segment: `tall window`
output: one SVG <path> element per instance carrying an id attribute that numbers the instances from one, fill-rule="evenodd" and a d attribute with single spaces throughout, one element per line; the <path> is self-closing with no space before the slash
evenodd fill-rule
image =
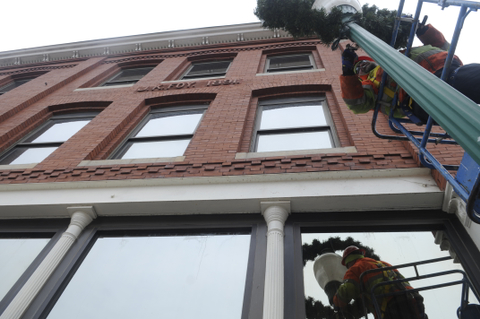
<path id="1" fill-rule="evenodd" d="M 56 116 L 48 120 L 46 123 L 23 139 L 4 155 L 0 159 L 0 164 L 28 164 L 41 162 L 72 136 L 89 123 L 92 118 L 97 114 L 94 113 Z"/>
<path id="2" fill-rule="evenodd" d="M 192 63 L 192 64 L 187 71 L 183 76 L 182 79 L 194 79 L 198 78 L 221 77 L 225 75 L 231 63 L 231 60 L 227 60 L 225 61 L 218 61 L 204 62 Z"/>
<path id="3" fill-rule="evenodd" d="M 36 76 L 32 77 L 24 78 L 14 80 L 11 82 L 7 84 L 2 87 L 0 87 L 0 95 L 2 95 L 7 92 L 12 90 L 36 78 Z"/>
<path id="4" fill-rule="evenodd" d="M 203 319 L 214 318 L 241 319 L 243 307 L 251 234 L 187 234 L 181 233 L 169 235 L 130 236 L 126 234 L 120 237 L 99 237 L 49 314 L 46 318 L 52 319 L 68 317 L 74 319 L 79 318 L 194 318 Z M 78 296 L 82 296 L 82 302 L 78 302 Z"/>
<path id="5" fill-rule="evenodd" d="M 113 156 L 113 158 L 127 159 L 142 158 L 151 158 L 174 157 L 183 155 L 200 121 L 207 106 L 205 105 L 180 107 L 173 109 L 162 109 L 152 111 L 147 117 L 133 132 L 131 136 L 126 142 Z"/>
<path id="6" fill-rule="evenodd" d="M 125 68 L 120 71 L 111 78 L 101 85 L 103 86 L 110 86 L 121 85 L 134 84 L 137 82 L 153 69 L 156 66 L 149 66 L 147 67 L 139 67 Z"/>
<path id="7" fill-rule="evenodd" d="M 266 72 L 269 73 L 288 71 L 309 70 L 315 68 L 315 66 L 312 54 L 296 54 L 292 55 L 288 55 L 272 56 L 267 57 L 266 66 Z"/>
<path id="8" fill-rule="evenodd" d="M 260 102 L 257 121 L 257 127 L 255 136 L 254 151 L 259 152 L 304 150 L 315 149 L 333 148 L 337 143 L 332 120 L 326 103 L 324 99 L 320 97 L 307 97 L 305 98 L 297 98 L 266 100 Z"/>
<path id="9" fill-rule="evenodd" d="M 0 300 L 2 300 L 10 289 L 49 241 L 51 238 L 0 238 L 0 279 Z"/>

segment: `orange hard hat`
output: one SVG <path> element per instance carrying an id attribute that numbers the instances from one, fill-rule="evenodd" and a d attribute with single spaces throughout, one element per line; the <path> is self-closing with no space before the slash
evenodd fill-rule
<path id="1" fill-rule="evenodd" d="M 360 61 L 365 61 L 363 60 L 370 61 L 374 61 L 371 57 L 367 56 L 361 56 L 356 59 L 356 63 Z"/>
<path id="2" fill-rule="evenodd" d="M 365 256 L 366 251 L 365 250 L 353 245 L 351 246 L 349 246 L 344 250 L 343 255 L 342 262 L 341 262 L 344 267 L 345 265 L 345 261 L 348 256 L 355 253 L 358 254 Z"/>
<path id="3" fill-rule="evenodd" d="M 372 64 L 372 63 L 369 62 L 373 62 L 373 64 L 374 65 L 376 65 L 376 62 L 371 58 L 367 56 L 359 56 L 355 61 L 354 68 L 353 66 L 354 72 L 354 73 L 358 75 L 359 76 L 367 74 L 369 71 L 363 74 L 360 73 L 360 71 L 362 67 L 362 65 L 367 64 Z M 373 67 L 372 68 L 373 70 Z"/>

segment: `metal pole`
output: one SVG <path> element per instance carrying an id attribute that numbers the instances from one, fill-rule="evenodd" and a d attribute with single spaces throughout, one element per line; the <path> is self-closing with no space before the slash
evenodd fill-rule
<path id="1" fill-rule="evenodd" d="M 449 74 L 450 68 L 458 42 L 461 30 L 463 26 L 464 22 L 465 19 L 468 14 L 467 11 L 467 5 L 466 7 L 465 5 L 461 7 L 459 15 L 452 40 L 441 76 L 441 79 L 445 81 L 448 74 Z"/>
<path id="2" fill-rule="evenodd" d="M 414 17 L 414 21 L 413 21 L 409 37 L 407 47 L 405 54 L 405 56 L 409 56 L 414 39 L 420 15 L 424 0 L 419 0 L 417 4 L 416 12 Z"/>
<path id="3" fill-rule="evenodd" d="M 480 4 L 479 2 L 456 0 L 438 1 L 440 0 L 422 0 L 425 2 L 432 3 L 436 3 L 441 6 L 443 7 L 447 7 L 451 5 L 454 6 L 461 6 L 466 5 L 470 7 L 470 8 L 479 9 L 480 9 Z"/>

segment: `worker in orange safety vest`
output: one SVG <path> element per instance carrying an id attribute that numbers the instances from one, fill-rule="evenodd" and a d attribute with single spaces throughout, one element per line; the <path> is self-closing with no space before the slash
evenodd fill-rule
<path id="1" fill-rule="evenodd" d="M 342 96 L 349 109 L 356 114 L 365 113 L 375 108 L 380 84 L 383 73 L 383 69 L 379 66 L 369 57 L 358 57 L 353 49 L 347 48 L 342 55 L 342 69 L 343 73 L 340 77 Z M 425 45 L 412 48 L 409 57 L 426 69 L 437 76 L 441 76 L 450 45 L 445 39 L 442 33 L 430 25 L 421 25 L 416 34 Z M 479 105 L 480 102 L 480 64 L 470 64 L 464 66 L 458 57 L 454 56 L 446 82 Z M 407 101 L 405 92 L 399 88 L 393 79 L 388 78 L 384 89 L 382 98 L 380 102 L 382 113 L 389 114 L 395 92 L 399 92 L 399 103 L 407 103 L 410 109 L 396 107 L 394 111 L 394 117 L 403 117 L 410 112 L 419 118 L 424 124 L 428 118 L 428 114 L 417 104 L 410 100 Z"/>
<path id="2" fill-rule="evenodd" d="M 347 266 L 347 271 L 344 276 L 344 281 L 337 291 L 333 299 L 334 307 L 344 312 L 349 302 L 362 296 L 362 288 L 365 295 L 366 305 L 368 311 L 374 313 L 376 319 L 426 319 L 423 297 L 411 287 L 409 283 L 405 281 L 382 285 L 377 286 L 374 291 L 381 314 L 376 313 L 372 300 L 371 292 L 373 287 L 382 282 L 405 279 L 396 269 L 390 270 L 382 270 L 386 267 L 392 267 L 388 263 L 365 257 L 365 250 L 361 249 L 356 246 L 348 246 L 343 253 L 342 265 Z M 384 294 L 392 293 L 393 292 L 401 292 L 401 294 L 393 296 L 377 296 Z M 360 280 L 361 274 L 368 270 L 379 270 L 365 274 Z"/>

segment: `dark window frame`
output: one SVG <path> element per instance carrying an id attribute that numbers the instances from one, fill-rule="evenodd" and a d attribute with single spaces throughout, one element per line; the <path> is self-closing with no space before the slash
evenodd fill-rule
<path id="1" fill-rule="evenodd" d="M 148 114 L 135 128 L 112 154 L 108 159 L 121 159 L 133 144 L 137 143 L 161 141 L 169 141 L 189 139 L 191 140 L 194 136 L 203 119 L 205 112 L 209 105 L 207 104 L 197 104 L 193 105 L 185 105 L 176 107 L 154 108 Z M 160 135 L 144 137 L 136 137 L 136 136 L 150 120 L 160 117 L 168 117 L 169 115 L 184 114 L 195 114 L 202 113 L 202 116 L 192 134 L 166 135 Z"/>
<path id="2" fill-rule="evenodd" d="M 50 240 L 6 294 L 3 299 L 0 299 L 0 314 L 2 314 L 9 304 L 38 267 L 43 260 L 54 246 L 68 226 L 70 220 L 58 219 L 50 220 L 47 219 L 43 220 L 2 220 L 0 224 L 0 239 L 11 238 L 50 238 Z"/>
<path id="3" fill-rule="evenodd" d="M 121 85 L 132 85 L 136 83 L 140 80 L 150 72 L 157 66 L 139 66 L 135 67 L 135 66 L 126 67 L 122 68 L 111 77 L 100 85 L 101 87 L 105 87 Z M 137 79 L 129 79 L 126 73 L 134 70 L 142 72 L 137 77 Z"/>
<path id="4" fill-rule="evenodd" d="M 7 150 L 0 156 L 0 165 L 8 165 L 18 157 L 15 157 L 9 160 L 9 157 L 14 156 L 15 151 L 19 149 L 31 149 L 38 148 L 55 147 L 59 147 L 67 141 L 49 142 L 38 142 L 32 143 L 31 141 L 45 132 L 54 125 L 58 123 L 65 123 L 85 120 L 88 119 L 92 120 L 100 112 L 86 112 L 82 113 L 74 113 L 70 114 L 54 115 L 38 127 L 33 130 Z M 8 161 L 5 164 L 4 161 Z"/>
<path id="5" fill-rule="evenodd" d="M 99 236 L 119 236 L 123 235 L 148 236 L 152 234 L 194 234 L 231 233 L 247 233 L 251 234 L 244 296 L 241 319 L 245 319 L 253 317 L 260 318 L 263 309 L 263 285 L 265 278 L 266 235 L 267 229 L 263 218 L 260 214 L 247 216 L 242 215 L 194 216 L 131 217 L 117 217 L 97 219 L 85 228 L 47 282 L 40 293 L 23 315 L 22 318 L 42 319 L 47 317 L 49 313 L 83 261 Z"/>
<path id="6" fill-rule="evenodd" d="M 226 60 L 204 61 L 192 62 L 180 79 L 182 80 L 186 80 L 206 78 L 213 78 L 224 77 L 228 71 L 234 59 L 224 59 Z M 190 74 L 195 67 L 199 66 L 208 65 L 220 64 L 228 62 L 228 66 L 227 66 L 222 70 L 214 72 L 207 72 L 194 74 Z"/>
<path id="7" fill-rule="evenodd" d="M 36 73 L 32 73 L 12 76 L 12 80 L 8 83 L 0 87 L 0 96 L 24 84 L 29 82 L 46 73 L 47 72 L 34 72 Z"/>
<path id="8" fill-rule="evenodd" d="M 295 54 L 272 55 L 266 57 L 265 69 L 265 73 L 289 72 L 308 70 L 316 69 L 316 66 L 312 53 L 293 53 Z M 282 66 L 276 67 L 271 67 L 271 63 L 273 59 L 285 59 L 299 57 L 303 57 L 307 56 L 310 62 L 310 65 L 295 65 L 283 67 Z"/>
<path id="9" fill-rule="evenodd" d="M 252 137 L 251 152 L 257 152 L 259 137 L 268 135 L 301 133 L 312 132 L 328 132 L 332 146 L 332 148 L 340 147 L 340 143 L 328 105 L 324 96 L 298 96 L 300 97 L 287 98 L 269 99 L 259 100 L 258 104 L 256 121 L 255 124 L 254 133 Z M 283 106 L 287 107 L 293 104 L 299 104 L 297 105 L 312 103 L 321 103 L 327 124 L 320 126 L 292 128 L 260 129 L 263 111 L 265 109 L 280 108 Z"/>
<path id="10" fill-rule="evenodd" d="M 15 79 L 14 80 L 1 87 L 0 88 L 0 95 L 2 95 L 24 84 L 36 78 L 37 77 L 33 77 L 29 78 Z"/>

